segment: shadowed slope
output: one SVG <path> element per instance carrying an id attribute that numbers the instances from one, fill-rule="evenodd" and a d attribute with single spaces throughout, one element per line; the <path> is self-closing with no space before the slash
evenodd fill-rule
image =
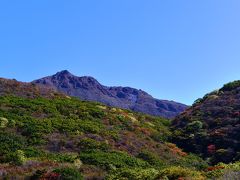
<path id="1" fill-rule="evenodd" d="M 52 88 L 59 91 L 64 93 L 70 96 L 78 97 L 83 100 L 86 100 L 100 102 L 110 106 L 122 108 L 145 113 L 152 115 L 165 117 L 170 118 L 174 117 L 185 110 L 187 106 L 173 101 L 161 100 L 155 99 L 150 95 L 143 91 L 128 87 L 108 87 L 100 84 L 97 80 L 92 77 L 85 76 L 83 77 L 78 77 L 73 75 L 69 72 L 65 70 L 57 73 L 55 75 L 46 77 L 38 80 L 33 81 L 34 84 L 41 85 Z"/>

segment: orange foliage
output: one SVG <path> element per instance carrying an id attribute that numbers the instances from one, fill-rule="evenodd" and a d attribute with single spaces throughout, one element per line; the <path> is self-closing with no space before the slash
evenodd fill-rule
<path id="1" fill-rule="evenodd" d="M 187 154 L 187 153 L 182 151 L 182 149 L 178 148 L 175 144 L 171 143 L 166 143 L 166 144 L 174 154 L 177 154 L 183 157 L 188 155 Z"/>
<path id="2" fill-rule="evenodd" d="M 213 167 L 209 167 L 208 166 L 207 171 L 213 171 L 221 169 L 225 169 L 225 167 L 223 166 L 215 166 Z"/>

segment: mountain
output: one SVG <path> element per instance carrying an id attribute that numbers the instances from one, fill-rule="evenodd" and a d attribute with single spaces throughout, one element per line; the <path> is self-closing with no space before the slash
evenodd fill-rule
<path id="1" fill-rule="evenodd" d="M 59 72 L 52 76 L 45 77 L 34 81 L 32 83 L 52 88 L 65 94 L 71 96 L 78 97 L 83 100 L 93 101 L 100 102 L 113 107 L 117 107 L 127 109 L 152 115 L 156 116 L 160 116 L 168 118 L 172 118 L 184 111 L 187 107 L 186 105 L 172 101 L 163 100 L 159 100 L 154 98 L 150 95 L 143 91 L 128 87 L 109 87 L 101 85 L 97 80 L 91 77 L 86 76 L 80 77 L 75 76 L 66 70 Z"/>
<path id="2" fill-rule="evenodd" d="M 83 179 L 90 180 L 94 179 L 98 180 L 133 179 L 147 179 L 151 180 L 166 179 L 181 179 L 179 178 L 202 180 L 205 176 L 203 170 L 207 167 L 207 163 L 197 156 L 190 154 L 184 152 L 174 144 L 169 142 L 169 138 L 172 135 L 169 128 L 170 120 L 159 117 L 154 117 L 117 108 L 109 107 L 99 103 L 86 101 L 82 101 L 76 98 L 65 96 L 45 87 L 38 86 L 31 83 L 24 83 L 14 80 L 0 79 L 0 179 L 40 179 L 45 180 L 50 179 L 54 180 L 65 179 L 81 180 Z"/>
<path id="3" fill-rule="evenodd" d="M 175 139 L 174 137 L 176 143 L 187 151 L 196 153 L 201 155 L 206 158 L 209 158 L 212 163 L 215 164 L 219 162 L 230 162 L 240 160 L 240 81 L 235 81 L 230 83 L 226 84 L 220 89 L 212 92 L 206 95 L 202 98 L 197 100 L 193 105 L 182 114 L 177 117 L 173 122 L 172 128 L 174 129 Z"/>
<path id="4" fill-rule="evenodd" d="M 32 83 L 19 82 L 19 81 L 13 79 L 13 80 L 10 79 L 0 78 L 0 96 L 12 95 L 22 97 L 33 98 L 40 97 L 51 98 L 59 96 L 60 97 L 67 96 L 62 93 L 57 92 L 57 91 L 52 89 L 45 86 L 38 85 L 38 86 Z"/>
<path id="5" fill-rule="evenodd" d="M 214 166 L 209 166 L 208 162 L 215 164 L 220 161 L 225 162 L 238 160 L 238 139 L 239 103 L 240 81 L 228 84 L 218 91 L 208 94 L 202 99 L 197 100 L 195 104 L 172 122 L 167 119 L 107 106 L 96 102 L 82 101 L 77 98 L 67 96 L 58 92 L 50 87 L 0 78 L 0 179 L 40 179 L 45 180 L 49 179 L 56 180 L 61 179 L 112 180 L 121 179 L 132 180 L 150 179 L 148 180 L 169 179 L 175 180 L 184 179 L 204 180 L 209 179 L 239 179 L 240 161 L 228 164 L 221 163 Z M 175 142 L 189 152 L 188 153 L 177 146 Z M 206 150 L 208 156 L 203 156 Z M 222 132 L 228 129 L 228 133 Z M 202 159 L 201 156 L 207 160 Z"/>

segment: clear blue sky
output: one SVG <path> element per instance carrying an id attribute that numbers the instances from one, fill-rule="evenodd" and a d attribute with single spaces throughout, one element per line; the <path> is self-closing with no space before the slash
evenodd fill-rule
<path id="1" fill-rule="evenodd" d="M 0 4 L 0 77 L 15 78 L 22 81 L 30 81 L 66 69 L 79 76 L 86 75 L 93 76 L 105 85 L 118 85 L 135 87 L 147 91 L 156 98 L 174 100 L 189 104 L 206 93 L 220 87 L 225 83 L 240 78 L 240 0 L 234 0 L 33 0 L 2 0 Z"/>

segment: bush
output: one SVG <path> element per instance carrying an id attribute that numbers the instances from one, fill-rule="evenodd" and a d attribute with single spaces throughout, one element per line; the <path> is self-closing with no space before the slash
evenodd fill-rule
<path id="1" fill-rule="evenodd" d="M 105 151 L 109 149 L 108 145 L 107 144 L 103 142 L 99 142 L 93 139 L 89 138 L 84 138 L 83 140 L 82 138 L 78 144 L 79 149 L 80 147 L 80 151 L 84 151 L 99 150 Z"/>
<path id="2" fill-rule="evenodd" d="M 20 136 L 13 134 L 5 132 L 0 132 L 0 162 L 10 162 L 14 161 L 14 159 L 10 158 L 14 156 L 14 152 L 15 154 L 19 149 L 23 149 L 26 144 L 26 143 L 25 139 L 21 136 Z"/>
<path id="3" fill-rule="evenodd" d="M 19 165 L 23 165 L 25 163 L 26 159 L 24 152 L 25 151 L 20 150 L 17 150 L 13 155 L 14 164 Z"/>
<path id="4" fill-rule="evenodd" d="M 145 169 L 137 168 L 133 169 L 125 168 L 123 169 L 119 169 L 115 171 L 112 171 L 106 178 L 106 180 L 117 180 L 121 179 L 138 180 L 157 180 L 157 178 L 159 175 L 159 171 L 153 168 Z"/>
<path id="5" fill-rule="evenodd" d="M 83 180 L 83 177 L 81 173 L 76 169 L 68 167 L 64 168 L 56 169 L 52 172 L 60 174 L 60 178 L 66 180 Z"/>
<path id="6" fill-rule="evenodd" d="M 48 159 L 51 160 L 56 161 L 62 163 L 66 162 L 70 163 L 74 163 L 77 158 L 77 155 L 76 154 L 66 153 L 45 153 L 43 156 L 43 157 Z"/>
<path id="7" fill-rule="evenodd" d="M 179 163 L 175 163 L 178 165 L 182 167 L 192 168 L 196 168 L 198 170 L 203 170 L 207 168 L 208 166 L 207 162 L 205 161 L 201 158 L 196 155 L 192 154 L 189 154 L 189 155 L 182 157 L 180 161 L 177 162 Z"/>
<path id="8" fill-rule="evenodd" d="M 144 160 L 145 161 L 149 163 L 149 164 L 158 168 L 165 166 L 165 163 L 161 160 L 160 159 L 157 155 L 147 151 L 146 151 L 139 153 L 137 157 Z"/>
<path id="9" fill-rule="evenodd" d="M 4 128 L 8 125 L 8 121 L 9 122 L 7 118 L 0 117 L 0 128 Z"/>
<path id="10" fill-rule="evenodd" d="M 28 142 L 33 145 L 37 144 L 41 144 L 45 142 L 42 135 L 50 133 L 53 131 L 52 126 L 50 120 L 44 119 L 46 120 L 40 120 L 32 118 L 27 118 L 23 120 L 22 121 L 23 125 L 21 127 L 22 131 L 22 135 L 28 137 Z"/>
<path id="11" fill-rule="evenodd" d="M 32 147 L 28 147 L 24 149 L 25 155 L 25 156 L 29 158 L 34 157 L 42 157 L 44 154 L 44 152 L 36 148 Z"/>
<path id="12" fill-rule="evenodd" d="M 230 91 L 240 86 L 240 81 L 235 81 L 228 83 L 223 86 L 220 90 L 221 91 Z"/>
<path id="13" fill-rule="evenodd" d="M 91 121 L 87 121 L 88 120 L 84 121 L 81 121 L 83 122 L 79 123 L 80 129 L 86 133 L 93 133 L 95 134 L 100 132 L 103 127 L 102 127 L 100 123 Z"/>
<path id="14" fill-rule="evenodd" d="M 239 179 L 240 171 L 240 162 L 236 162 L 228 164 L 220 163 L 212 167 L 207 168 L 206 176 L 211 179 Z"/>
<path id="15" fill-rule="evenodd" d="M 203 128 L 203 123 L 200 121 L 194 121 L 190 123 L 189 123 L 186 128 L 187 128 L 187 131 L 191 132 L 195 132 L 193 133 L 198 132 Z"/>
<path id="16" fill-rule="evenodd" d="M 205 179 L 203 175 L 199 172 L 191 169 L 185 168 L 178 166 L 177 167 L 171 166 L 173 167 L 166 168 L 160 171 L 160 176 L 161 178 L 166 177 L 170 180 L 175 180 L 181 178 L 186 179 L 203 180 Z"/>
<path id="17" fill-rule="evenodd" d="M 95 165 L 99 167 L 102 167 L 108 170 L 117 168 L 132 167 L 148 167 L 149 165 L 148 163 L 142 160 L 131 156 L 126 153 L 122 152 L 115 152 L 117 151 L 111 152 L 107 152 L 95 151 L 91 151 L 93 152 L 81 153 L 80 154 L 80 158 L 83 162 L 84 164 L 88 164 Z"/>
<path id="18" fill-rule="evenodd" d="M 151 137 L 154 141 L 159 142 L 166 142 L 168 138 L 167 136 L 159 133 L 160 132 L 156 132 L 152 134 Z"/>
<path id="19" fill-rule="evenodd" d="M 73 163 L 76 168 L 80 169 L 81 168 L 83 164 L 81 160 L 79 159 L 75 159 Z"/>

